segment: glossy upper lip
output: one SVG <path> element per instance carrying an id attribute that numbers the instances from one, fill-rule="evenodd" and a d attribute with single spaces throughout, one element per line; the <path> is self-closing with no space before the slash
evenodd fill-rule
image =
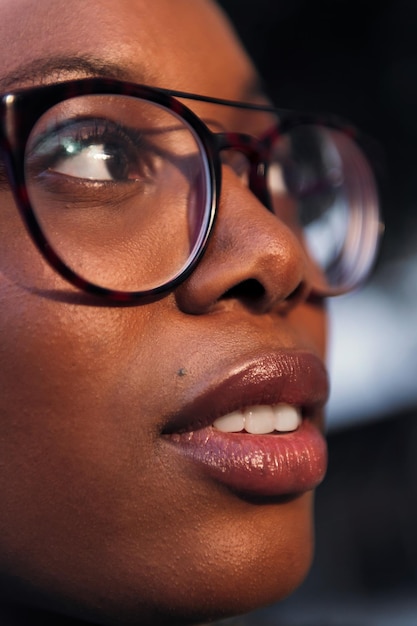
<path id="1" fill-rule="evenodd" d="M 301 407 L 303 416 L 314 419 L 327 400 L 329 392 L 329 384 L 327 371 L 321 359 L 309 352 L 294 350 L 282 350 L 250 358 L 232 367 L 208 382 L 204 388 L 198 391 L 192 400 L 169 418 L 163 430 L 163 435 L 187 431 L 194 431 L 211 425 L 218 417 L 243 408 L 256 405 L 270 405 L 285 403 Z"/>

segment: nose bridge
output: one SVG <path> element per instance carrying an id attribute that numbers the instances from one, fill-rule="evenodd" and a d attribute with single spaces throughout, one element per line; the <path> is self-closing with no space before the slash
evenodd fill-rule
<path id="1" fill-rule="evenodd" d="M 250 190 L 267 209 L 272 212 L 272 203 L 267 184 L 267 176 L 269 152 L 268 147 L 266 143 L 248 134 L 231 132 L 215 133 L 216 147 L 219 158 L 221 161 L 221 153 L 227 151 L 234 151 L 244 155 L 248 160 L 248 178 L 247 182 Z"/>

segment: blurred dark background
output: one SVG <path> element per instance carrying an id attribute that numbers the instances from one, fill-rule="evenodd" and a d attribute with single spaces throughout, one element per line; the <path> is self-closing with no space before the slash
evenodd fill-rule
<path id="1" fill-rule="evenodd" d="M 291 626 L 417 626 L 417 177 L 417 0 L 221 0 L 222 5 L 230 15 L 260 71 L 271 99 L 278 107 L 335 113 L 350 120 L 376 141 L 374 157 L 386 230 L 380 256 L 370 283 L 358 293 L 331 302 L 332 336 L 329 359 L 334 384 L 328 414 L 330 459 L 328 477 L 317 493 L 317 547 L 315 564 L 304 586 L 291 599 L 252 618 L 256 624 Z"/>

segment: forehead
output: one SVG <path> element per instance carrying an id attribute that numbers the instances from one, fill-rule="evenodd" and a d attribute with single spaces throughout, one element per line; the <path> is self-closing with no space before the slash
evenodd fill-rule
<path id="1" fill-rule="evenodd" d="M 254 80 L 254 71 L 250 62 L 238 43 L 230 26 L 212 0 L 105 0 L 20 0 L 0 0 L 0 47 L 0 79 L 5 87 L 5 75 L 13 82 L 18 75 L 20 84 L 6 85 L 15 87 L 41 81 L 36 71 L 40 60 L 49 62 L 49 74 L 41 79 L 47 82 L 70 78 L 77 74 L 85 74 L 86 70 L 66 67 L 64 59 L 93 58 L 104 66 L 119 67 L 124 79 L 165 87 L 235 99 L 248 94 L 242 94 Z M 51 70 L 56 60 L 62 60 L 55 69 Z M 26 72 L 21 72 L 21 67 L 26 67 Z"/>

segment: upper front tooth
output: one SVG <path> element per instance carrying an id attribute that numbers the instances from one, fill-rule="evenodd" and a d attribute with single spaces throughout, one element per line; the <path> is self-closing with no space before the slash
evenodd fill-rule
<path id="1" fill-rule="evenodd" d="M 239 432 L 244 430 L 245 422 L 244 416 L 241 411 L 235 411 L 235 412 L 222 416 L 216 419 L 213 424 L 214 427 L 223 432 Z"/>
<path id="2" fill-rule="evenodd" d="M 301 413 L 300 409 L 288 404 L 280 404 L 274 407 L 275 419 L 275 429 L 280 432 L 288 432 L 296 430 L 300 425 L 302 420 Z"/>
<path id="3" fill-rule="evenodd" d="M 271 406 L 266 406 L 260 405 L 248 408 L 244 410 L 245 424 L 245 429 L 248 433 L 255 434 L 265 434 L 273 432 L 275 428 L 275 417 L 274 412 Z"/>
<path id="4" fill-rule="evenodd" d="M 214 421 L 213 426 L 217 429 L 223 432 L 240 432 L 244 430 L 251 434 L 264 434 L 271 433 L 275 431 L 284 432 L 290 432 L 296 430 L 300 425 L 302 421 L 301 412 L 299 408 L 286 404 L 279 404 L 275 406 L 261 405 L 249 407 L 241 411 L 239 410 L 220 417 Z"/>

